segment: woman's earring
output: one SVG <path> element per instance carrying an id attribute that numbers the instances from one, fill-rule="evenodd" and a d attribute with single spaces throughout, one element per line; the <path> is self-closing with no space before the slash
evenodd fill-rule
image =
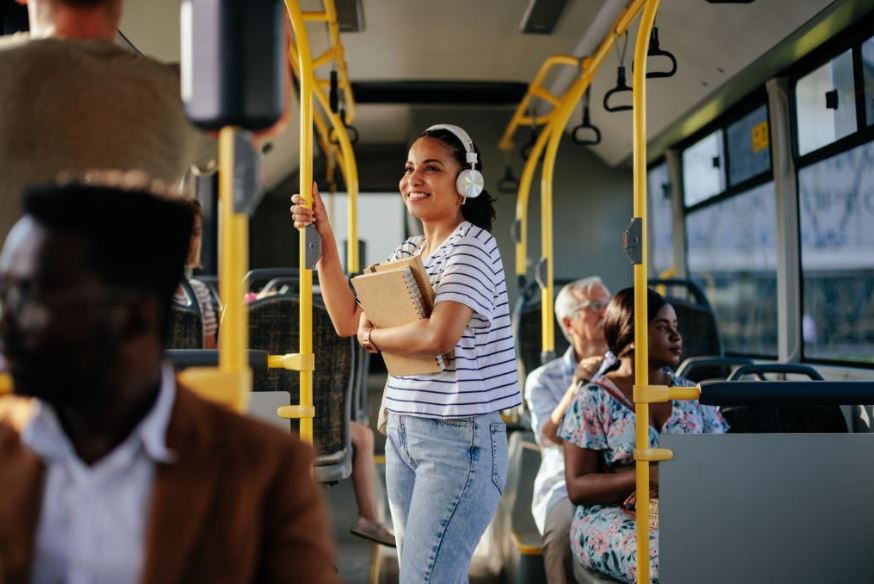
<path id="1" fill-rule="evenodd" d="M 466 202 L 466 197 L 459 195 L 460 201 L 458 204 L 459 206 L 463 206 Z"/>

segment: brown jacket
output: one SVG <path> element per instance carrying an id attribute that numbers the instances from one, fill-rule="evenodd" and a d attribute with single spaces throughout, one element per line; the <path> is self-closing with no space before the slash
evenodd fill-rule
<path id="1" fill-rule="evenodd" d="M 183 388 L 179 389 L 167 433 L 167 446 L 176 453 L 176 463 L 158 465 L 150 506 L 144 561 L 143 584 L 288 582 L 317 583 L 337 581 L 327 513 L 321 489 L 311 477 L 312 453 L 307 446 L 287 434 L 209 403 Z M 17 398 L 0 399 L 0 584 L 26 584 L 33 555 L 42 494 L 44 468 L 39 458 L 21 443 L 19 432 L 23 419 L 21 407 L 13 408 L 15 416 L 3 415 L 4 406 Z"/>

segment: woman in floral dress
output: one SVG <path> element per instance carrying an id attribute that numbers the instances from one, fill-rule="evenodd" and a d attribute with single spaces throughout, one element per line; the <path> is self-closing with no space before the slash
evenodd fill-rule
<path id="1" fill-rule="evenodd" d="M 622 582 L 635 582 L 636 558 L 635 519 L 628 509 L 633 508 L 635 483 L 634 463 L 635 433 L 635 417 L 632 400 L 634 380 L 634 292 L 632 287 L 617 292 L 607 308 L 604 324 L 608 349 L 620 358 L 617 367 L 595 382 L 583 387 L 565 414 L 559 434 L 564 441 L 565 471 L 570 500 L 577 506 L 571 529 L 571 544 L 575 560 L 585 567 Z M 649 383 L 653 385 L 691 385 L 672 373 L 671 368 L 677 367 L 682 351 L 682 338 L 678 332 L 676 312 L 661 295 L 648 290 Z M 723 433 L 729 427 L 716 408 L 689 401 L 650 404 L 650 447 L 657 447 L 660 433 Z M 658 582 L 658 530 L 650 530 L 650 557 L 652 581 Z M 655 498 L 658 488 L 658 464 L 650 465 L 650 480 Z"/>

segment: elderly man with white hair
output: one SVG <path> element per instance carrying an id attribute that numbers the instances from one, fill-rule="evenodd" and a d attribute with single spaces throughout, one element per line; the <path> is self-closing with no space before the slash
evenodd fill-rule
<path id="1" fill-rule="evenodd" d="M 607 348 L 603 332 L 603 317 L 611 295 L 599 276 L 593 276 L 572 282 L 561 289 L 555 301 L 556 318 L 570 346 L 564 355 L 549 362 L 535 370 L 526 379 L 525 396 L 531 415 L 532 425 L 537 442 L 541 446 L 542 460 L 535 482 L 532 504 L 532 513 L 542 536 L 544 561 L 548 582 L 552 584 L 573 582 L 569 531 L 574 509 L 568 498 L 564 473 L 564 462 L 560 438 L 556 434 L 562 415 L 576 394 L 580 381 L 593 379 L 601 369 Z"/>

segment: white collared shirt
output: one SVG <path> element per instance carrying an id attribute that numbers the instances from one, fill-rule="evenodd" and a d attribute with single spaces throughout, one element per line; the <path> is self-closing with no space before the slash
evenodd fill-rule
<path id="1" fill-rule="evenodd" d="M 31 579 L 32 584 L 135 584 L 141 580 L 146 539 L 147 514 L 157 463 L 173 463 L 174 455 L 166 446 L 166 434 L 176 393 L 175 377 L 171 368 L 164 367 L 159 395 L 152 409 L 122 444 L 91 466 L 87 466 L 76 454 L 53 409 L 45 403 L 38 403 L 36 414 L 23 432 L 22 441 L 41 458 L 46 468 L 45 481 Z"/>

